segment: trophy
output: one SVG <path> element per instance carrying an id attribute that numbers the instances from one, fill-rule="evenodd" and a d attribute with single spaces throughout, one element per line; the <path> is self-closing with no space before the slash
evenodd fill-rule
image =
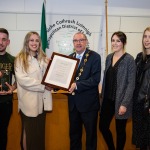
<path id="1" fill-rule="evenodd" d="M 7 85 L 4 83 L 8 82 L 6 83 L 11 84 L 10 81 L 11 83 L 10 76 L 10 71 L 8 70 L 0 70 L 2 74 L 2 76 L 0 78 L 1 91 L 8 91 L 9 89 Z"/>

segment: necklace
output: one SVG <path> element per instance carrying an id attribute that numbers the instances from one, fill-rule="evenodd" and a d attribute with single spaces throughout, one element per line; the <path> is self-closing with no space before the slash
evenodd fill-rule
<path id="1" fill-rule="evenodd" d="M 84 56 L 86 56 L 84 60 L 84 62 L 80 69 L 77 77 L 76 76 L 76 81 L 79 80 L 79 79 L 82 74 L 84 70 L 84 67 L 88 59 L 90 51 L 88 51 L 88 53 Z"/>
<path id="2" fill-rule="evenodd" d="M 89 55 L 91 51 L 89 50 L 87 54 L 85 56 L 83 65 L 82 65 L 76 78 L 75 77 L 75 81 L 77 81 L 81 78 L 80 77 L 82 74 L 83 73 L 86 62 L 88 61 Z M 75 92 L 72 92 L 72 95 L 75 95 Z M 75 54 L 72 56 L 75 57 Z"/>

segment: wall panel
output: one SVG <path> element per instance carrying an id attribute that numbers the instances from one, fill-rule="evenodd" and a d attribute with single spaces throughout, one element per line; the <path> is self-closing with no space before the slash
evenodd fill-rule
<path id="1" fill-rule="evenodd" d="M 22 31 L 27 30 L 40 30 L 41 24 L 41 14 L 17 14 L 17 30 L 24 30 Z"/>
<path id="2" fill-rule="evenodd" d="M 0 27 L 4 27 L 8 29 L 9 30 L 17 30 L 16 27 L 17 27 L 17 23 L 16 14 L 6 13 L 0 13 L 0 21 L 1 19 L 0 23 Z"/>
<path id="3" fill-rule="evenodd" d="M 126 32 L 132 32 L 130 33 L 135 32 L 139 33 L 137 32 L 143 32 L 144 29 L 148 26 L 150 26 L 150 17 L 121 17 L 121 30 L 124 30 Z"/>

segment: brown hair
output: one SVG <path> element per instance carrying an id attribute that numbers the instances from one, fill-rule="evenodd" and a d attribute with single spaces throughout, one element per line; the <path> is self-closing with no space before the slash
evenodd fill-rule
<path id="1" fill-rule="evenodd" d="M 0 33 L 5 33 L 8 37 L 9 39 L 9 34 L 8 30 L 4 28 L 0 28 Z"/>
<path id="2" fill-rule="evenodd" d="M 123 49 L 124 47 L 127 42 L 127 38 L 125 33 L 121 31 L 116 31 L 118 32 L 114 32 L 111 37 L 111 42 L 114 35 L 116 35 L 120 40 L 123 44 Z"/>

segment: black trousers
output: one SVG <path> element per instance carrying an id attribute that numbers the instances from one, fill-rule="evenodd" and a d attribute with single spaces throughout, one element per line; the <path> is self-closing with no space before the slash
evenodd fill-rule
<path id="1" fill-rule="evenodd" d="M 99 128 L 102 134 L 107 145 L 109 150 L 115 150 L 115 146 L 113 140 L 112 134 L 110 130 L 110 124 L 114 116 L 115 112 L 115 102 L 110 100 L 105 99 L 102 105 L 101 111 L 100 118 Z M 123 150 L 124 148 L 124 147 L 126 140 L 126 127 L 127 119 L 115 119 L 116 127 L 117 137 L 116 150 Z"/>
<path id="2" fill-rule="evenodd" d="M 83 125 L 84 125 L 86 133 L 86 150 L 97 150 L 97 123 L 98 111 L 83 112 L 79 112 L 75 106 L 72 112 L 71 110 L 69 113 L 70 129 L 70 150 L 82 150 L 82 129 Z"/>
<path id="3" fill-rule="evenodd" d="M 9 123 L 10 118 L 12 113 L 12 102 L 3 102 L 5 103 L 0 103 L 0 150 L 6 150 L 7 144 L 7 131 Z"/>

